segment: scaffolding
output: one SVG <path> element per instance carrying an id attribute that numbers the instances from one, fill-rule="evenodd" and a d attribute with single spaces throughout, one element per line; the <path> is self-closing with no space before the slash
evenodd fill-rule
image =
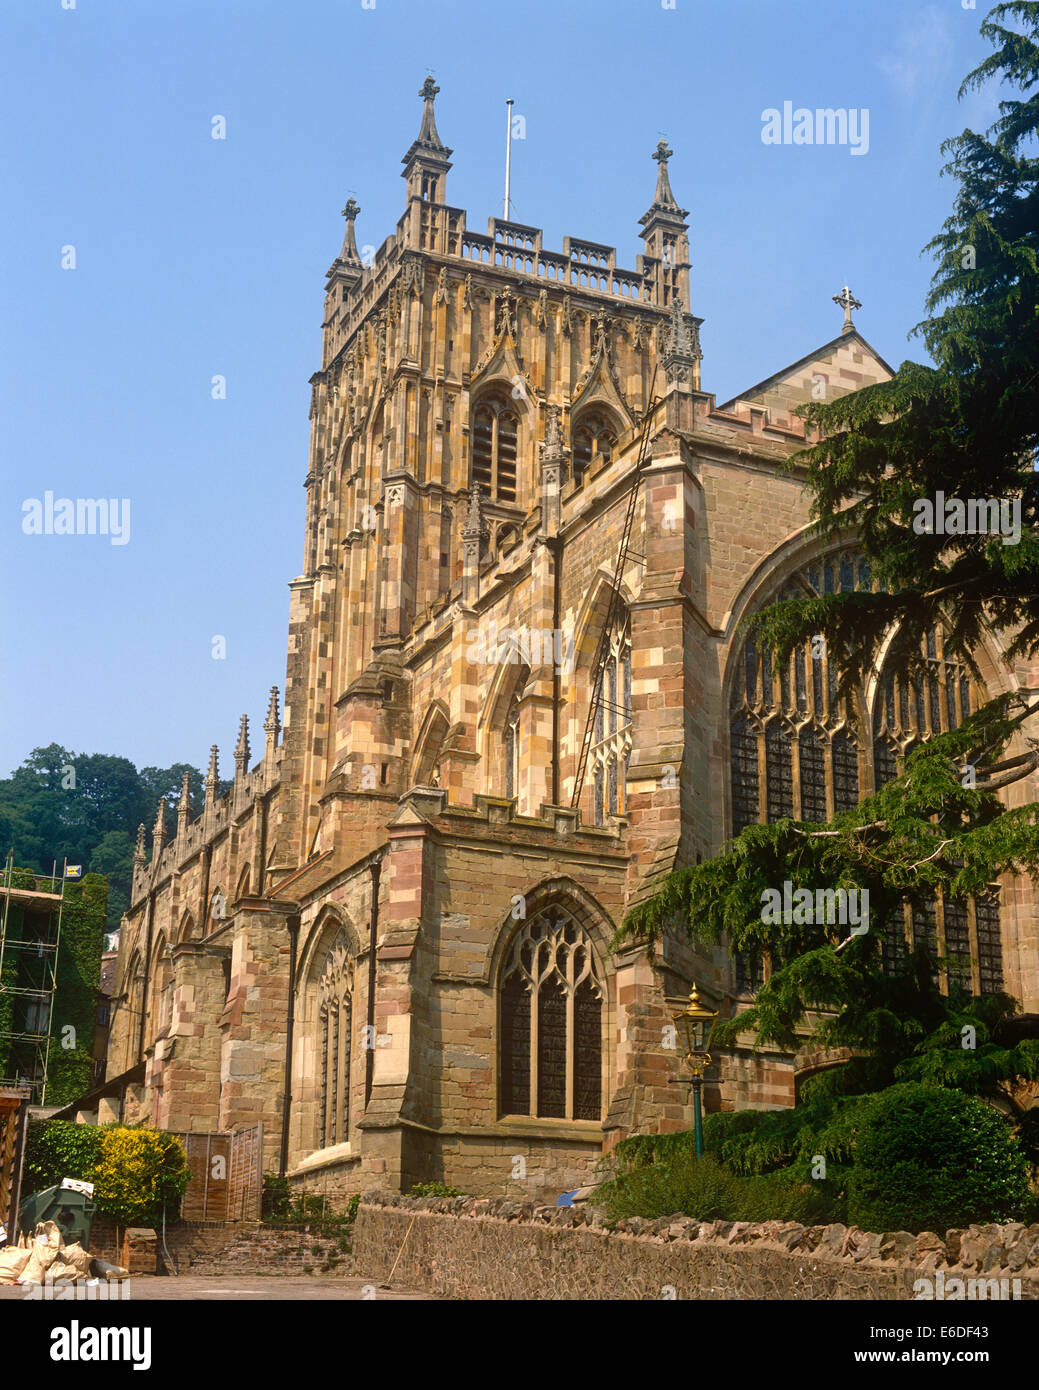
<path id="1" fill-rule="evenodd" d="M 34 1104 L 45 1105 L 57 975 L 67 864 L 63 864 L 62 874 L 42 875 L 20 871 L 28 881 L 16 885 L 12 851 L 2 872 L 0 928 L 0 1087 L 28 1088 Z"/>

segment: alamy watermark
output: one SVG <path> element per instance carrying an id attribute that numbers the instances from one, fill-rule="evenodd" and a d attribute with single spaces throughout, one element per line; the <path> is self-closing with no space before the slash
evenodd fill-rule
<path id="1" fill-rule="evenodd" d="M 130 499 L 55 498 L 53 491 L 46 491 L 43 499 L 29 498 L 23 502 L 22 532 L 27 535 L 108 535 L 112 545 L 126 545 L 130 538 Z"/>
<path id="2" fill-rule="evenodd" d="M 961 1301 L 965 1300 L 1000 1301 L 1021 1300 L 1022 1280 L 1018 1278 L 970 1278 L 966 1280 L 956 1276 L 947 1278 L 943 1270 L 937 1270 L 933 1280 L 929 1277 L 922 1277 L 913 1282 L 914 1299 L 926 1301 Z"/>
<path id="3" fill-rule="evenodd" d="M 762 143 L 776 145 L 848 145 L 851 155 L 865 155 L 869 149 L 869 108 L 795 108 L 790 100 L 783 102 L 783 109 L 767 108 L 762 111 Z"/>
<path id="4" fill-rule="evenodd" d="M 573 635 L 558 629 L 500 628 L 492 618 L 485 633 L 483 629 L 466 632 L 466 660 L 472 664 L 526 664 L 532 668 L 544 664 L 552 664 L 559 675 L 572 674 L 575 662 L 575 644 Z"/>
<path id="5" fill-rule="evenodd" d="M 852 936 L 865 934 L 869 928 L 869 889 L 821 889 L 795 888 L 788 879 L 781 889 L 765 889 L 761 895 L 762 904 L 761 921 L 767 925 L 791 924 L 806 925 L 850 925 Z"/>
<path id="6" fill-rule="evenodd" d="M 913 530 L 917 534 L 962 535 L 989 534 L 1002 536 L 1004 544 L 1015 545 L 1021 540 L 1021 499 L 974 498 L 964 499 L 949 497 L 942 491 L 937 491 L 933 500 L 929 498 L 917 499 L 913 505 Z"/>

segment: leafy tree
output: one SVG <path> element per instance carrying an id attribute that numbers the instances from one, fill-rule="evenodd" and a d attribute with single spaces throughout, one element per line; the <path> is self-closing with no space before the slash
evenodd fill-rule
<path id="1" fill-rule="evenodd" d="M 203 781 L 199 771 L 182 762 L 165 769 L 150 767 L 138 771 L 128 759 L 106 754 L 77 754 L 56 742 L 33 751 L 9 779 L 0 782 L 0 846 L 14 847 L 17 860 L 49 875 L 54 864 L 74 863 L 111 877 L 108 930 L 116 930 L 130 900 L 133 855 L 138 824 L 153 826 L 159 797 L 165 799 L 167 839 L 176 832 L 176 812 L 184 771 L 188 772 L 193 807 L 197 813 L 203 802 Z M 221 793 L 231 784 L 223 783 Z"/>
<path id="2" fill-rule="evenodd" d="M 887 667 L 910 678 L 920 673 L 927 633 L 939 622 L 946 632 L 945 647 L 977 671 L 974 650 L 991 629 L 1000 632 L 1012 657 L 1030 657 L 1039 649 L 1039 480 L 1032 466 L 1039 440 L 1039 166 L 1034 137 L 1039 125 L 1039 2 L 1019 0 L 995 7 L 981 27 L 996 51 L 966 79 L 960 93 L 996 77 L 1020 94 L 1000 103 L 1000 117 L 986 137 L 968 130 L 942 147 L 959 187 L 951 216 L 929 247 L 938 260 L 925 321 L 919 327 L 935 365 L 905 362 L 892 380 L 801 411 L 821 437 L 790 461 L 804 471 L 817 534 L 825 538 L 854 526 L 876 583 L 874 589 L 778 602 L 753 615 L 745 626 L 778 663 L 809 637 L 824 634 L 843 698 L 876 667 L 882 644 Z M 1018 1081 L 1039 1078 L 1039 1041 L 1021 1037 L 1009 1026 L 1016 1006 L 1006 995 L 977 1001 L 956 986 L 944 997 L 931 981 L 937 961 L 922 949 L 901 969 L 884 969 L 882 940 L 907 901 L 922 909 L 940 887 L 954 899 L 985 892 L 997 874 L 1039 869 L 1039 806 L 1005 806 L 995 793 L 1039 766 L 1039 747 L 1028 739 L 1024 753 L 1003 757 L 1039 705 L 1020 696 L 1002 696 L 907 758 L 903 774 L 828 826 L 786 821 L 748 827 L 713 861 L 673 872 L 653 896 L 627 915 L 614 944 L 638 937 L 652 945 L 673 920 L 685 920 L 694 943 L 727 941 L 734 952 L 771 950 L 774 971 L 749 1010 L 718 1028 L 721 1044 L 754 1027 L 759 1042 L 795 1049 L 807 1025 L 821 1044 L 853 1054 L 844 1072 L 814 1079 L 809 1091 L 859 1091 L 910 1078 L 943 1082 L 1014 1108 Z M 869 931 L 856 935 L 819 923 L 762 921 L 763 893 L 786 881 L 819 889 L 869 890 Z M 1021 537 L 917 533 L 918 502 L 938 494 L 997 499 L 1020 505 Z M 977 1048 L 960 1047 L 963 1027 L 976 1029 Z M 968 763 L 976 770 L 973 787 L 961 771 Z"/>

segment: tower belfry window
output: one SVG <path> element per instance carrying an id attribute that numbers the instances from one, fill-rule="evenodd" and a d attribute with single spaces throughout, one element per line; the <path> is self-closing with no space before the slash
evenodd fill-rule
<path id="1" fill-rule="evenodd" d="M 483 402 L 476 408 L 473 418 L 471 456 L 471 482 L 494 500 L 511 503 L 516 501 L 517 485 L 518 421 L 516 415 L 504 402 L 496 398 Z"/>
<path id="2" fill-rule="evenodd" d="M 616 444 L 616 433 L 602 414 L 595 412 L 582 416 L 573 433 L 572 456 L 572 470 L 575 483 L 581 486 L 588 471 L 596 461 L 609 462 Z"/>

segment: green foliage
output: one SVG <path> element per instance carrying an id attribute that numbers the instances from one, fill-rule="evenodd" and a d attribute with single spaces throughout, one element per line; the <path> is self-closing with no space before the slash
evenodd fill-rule
<path id="1" fill-rule="evenodd" d="M 805 470 L 820 534 L 853 526 L 883 592 L 843 594 L 776 605 L 750 623 L 783 653 L 802 638 L 825 632 L 828 650 L 842 665 L 841 693 L 872 660 L 895 623 L 889 660 L 904 672 L 919 667 L 921 637 L 939 620 L 947 626 L 946 646 L 973 666 L 973 655 L 989 626 L 1006 634 L 1010 658 L 1026 658 L 1039 649 L 1039 477 L 1033 466 L 1039 434 L 1039 169 L 1034 133 L 1039 126 L 1039 4 L 1032 0 L 997 5 L 980 29 L 995 51 L 964 80 L 960 94 L 991 81 L 1006 88 L 998 119 L 984 136 L 967 129 L 944 145 L 945 173 L 956 181 L 953 211 L 926 249 L 936 260 L 926 318 L 917 328 L 935 364 L 904 363 L 891 381 L 801 409 L 807 424 L 822 431 L 821 441 L 796 455 L 790 466 Z M 1022 536 L 1016 545 L 988 534 L 918 534 L 913 528 L 915 503 L 940 491 L 950 497 L 1020 499 Z"/>
<path id="2" fill-rule="evenodd" d="M 48 1068 L 47 1101 L 49 1105 L 67 1104 L 91 1089 L 93 1048 L 97 1014 L 101 956 L 103 948 L 107 907 L 107 882 L 100 874 L 88 873 L 81 880 L 65 882 L 60 941 L 57 968 L 57 984 L 51 1025 L 52 1037 Z"/>
<path id="3" fill-rule="evenodd" d="M 28 1127 L 24 1165 L 25 1195 L 59 1184 L 67 1176 L 94 1183 L 96 1214 L 126 1224 L 151 1225 L 162 1218 L 163 1202 L 167 1207 L 167 1220 L 177 1215 L 180 1199 L 190 1179 L 186 1156 L 177 1138 L 162 1131 L 118 1125 L 95 1126 L 55 1120 L 31 1120 Z"/>
<path id="4" fill-rule="evenodd" d="M 278 1229 L 301 1229 L 326 1240 L 334 1241 L 339 1252 L 348 1254 L 351 1248 L 350 1233 L 360 1201 L 360 1194 L 354 1194 L 349 1198 L 346 1211 L 342 1213 L 335 1212 L 324 1196 L 301 1192 L 293 1198 L 291 1185 L 288 1179 L 267 1173 L 264 1178 L 262 1213 L 265 1224 Z M 320 1247 L 314 1246 L 313 1254 L 321 1253 Z M 338 1256 L 332 1255 L 333 1262 L 337 1262 Z"/>
<path id="5" fill-rule="evenodd" d="M 843 1206 L 837 1193 L 796 1173 L 777 1173 L 747 1178 L 734 1173 L 708 1152 L 698 1160 L 690 1152 L 673 1151 L 661 1162 L 634 1167 L 600 1186 L 595 1199 L 606 1206 L 608 1224 L 635 1215 L 653 1219 L 678 1213 L 704 1220 L 754 1221 L 793 1220 L 808 1224 L 823 1224 L 842 1219 Z"/>
<path id="6" fill-rule="evenodd" d="M 56 988 L 50 1019 L 51 1044 L 49 1053 L 46 1104 L 64 1105 L 90 1089 L 100 970 L 106 915 L 107 884 L 102 876 L 87 873 L 82 879 L 64 882 L 60 941 L 57 959 Z M 49 961 L 33 951 L 11 950 L 4 956 L 3 984 L 9 988 L 34 989 L 49 987 Z M 38 1058 L 37 1044 L 0 1037 L 0 1076 L 33 1076 Z M 13 899 L 8 916 L 8 934 L 13 939 L 36 940 L 46 928 L 38 913 Z M 28 1030 L 27 995 L 0 994 L 0 1034 Z M 38 879 L 32 868 L 14 867 L 11 886 L 34 888 Z M 52 886 L 49 878 L 43 885 L 48 892 Z"/>
<path id="7" fill-rule="evenodd" d="M 929 247 L 937 265 L 921 333 L 935 365 L 904 364 L 892 380 L 800 411 L 819 440 L 789 461 L 809 490 L 816 535 L 857 534 L 875 585 L 869 589 L 777 602 L 749 616 L 744 626 L 777 665 L 805 640 L 822 633 L 843 700 L 879 665 L 906 678 L 920 678 L 928 630 L 942 625 L 946 655 L 958 655 L 976 672 L 974 651 L 991 630 L 1001 631 L 1010 661 L 1031 659 L 1039 648 L 1039 370 L 1039 161 L 1033 136 L 1039 125 L 1039 2 L 1018 0 L 994 8 L 980 29 L 995 51 L 966 80 L 960 92 L 997 78 L 1011 91 L 987 137 L 966 131 L 944 147 L 957 188 L 953 212 Z M 883 973 L 881 945 L 887 926 L 900 923 L 904 902 L 922 908 L 940 890 L 952 901 L 983 893 L 1003 873 L 1039 875 L 1039 805 L 1005 805 L 996 793 L 1035 767 L 1038 755 L 1021 732 L 1034 707 L 1021 695 L 1003 695 L 909 756 L 902 775 L 827 827 L 788 820 L 748 827 L 713 861 L 677 870 L 625 919 L 613 945 L 640 938 L 652 952 L 663 931 L 684 920 L 694 945 L 727 943 L 732 952 L 772 952 L 773 973 L 749 1010 L 720 1024 L 715 1041 L 726 1047 L 745 1029 L 755 1029 L 757 1042 L 795 1051 L 809 1025 L 816 1044 L 855 1053 L 845 1069 L 813 1080 L 809 1094 L 858 1093 L 903 1080 L 929 1081 L 1005 1102 L 1024 1123 L 1017 1083 L 1039 1079 L 1039 1045 L 1014 1039 L 1007 1026 L 1015 1002 L 970 1000 L 955 987 L 945 999 L 930 980 L 938 962 L 921 949 L 902 971 Z M 813 889 L 869 891 L 869 931 L 843 941 L 836 926 L 762 922 L 763 893 L 787 881 Z M 985 534 L 917 534 L 917 501 L 947 497 L 1006 498 L 1020 504 L 1022 535 L 1015 545 Z M 977 1030 L 977 1049 L 960 1046 L 960 1030 L 968 1024 Z M 975 768 L 976 786 L 963 786 L 962 768 Z M 1011 740 L 1027 750 L 1004 759 Z"/>
<path id="8" fill-rule="evenodd" d="M 57 744 L 35 749 L 9 778 L 0 780 L 0 829 L 4 836 L 3 849 L 13 846 L 17 858 L 39 873 L 50 873 L 54 862 L 81 863 L 93 873 L 106 875 L 111 883 L 106 930 L 115 931 L 130 902 L 132 862 L 138 824 L 153 826 L 160 797 L 166 802 L 167 839 L 175 832 L 175 810 L 184 771 L 188 771 L 193 805 L 197 811 L 202 804 L 203 784 L 201 772 L 183 763 L 166 769 L 144 768 L 138 771 L 128 759 L 104 754 L 78 754 Z"/>
<path id="9" fill-rule="evenodd" d="M 796 1220 L 808 1225 L 847 1221 L 869 1231 L 946 1229 L 975 1222 L 1034 1219 L 1035 1203 L 1029 1192 L 1028 1158 L 1004 1117 L 989 1105 L 940 1087 L 903 1082 L 875 1094 L 847 1097 L 822 1094 L 790 1110 L 717 1113 L 704 1118 L 704 1158 L 696 1161 L 692 1131 L 664 1136 L 634 1136 L 618 1144 L 607 1161 L 615 1174 L 598 1189 L 597 1200 L 605 1204 L 610 1222 L 632 1215 L 655 1218 L 679 1212 L 705 1220 Z M 819 1177 L 819 1157 L 825 1158 L 825 1178 Z"/>
<path id="10" fill-rule="evenodd" d="M 422 1197 L 451 1198 L 466 1195 L 462 1190 L 445 1184 L 439 1181 L 414 1184 L 407 1195 Z"/>
<path id="11" fill-rule="evenodd" d="M 89 1174 L 96 1168 L 101 1156 L 101 1127 L 65 1121 L 30 1119 L 27 1130 L 24 1164 L 24 1195 L 58 1185 L 66 1177 L 89 1181 Z"/>
<path id="12" fill-rule="evenodd" d="M 943 1231 L 952 1226 L 1027 1218 L 1030 1205 L 1027 1161 L 1019 1143 L 999 1114 L 978 1101 L 938 1087 L 906 1082 L 862 1101 L 857 1110 L 858 1131 L 849 1186 L 848 1208 L 850 1221 L 870 1230 Z"/>

